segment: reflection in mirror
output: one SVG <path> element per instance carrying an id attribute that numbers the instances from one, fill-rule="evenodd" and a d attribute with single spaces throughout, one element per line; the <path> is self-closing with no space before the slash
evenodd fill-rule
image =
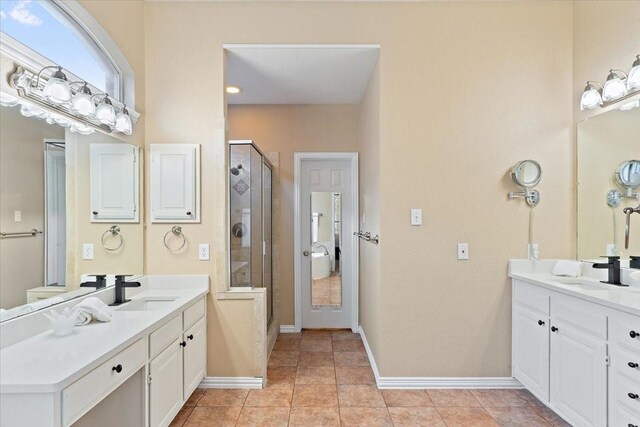
<path id="1" fill-rule="evenodd" d="M 342 306 L 341 267 L 341 194 L 332 192 L 312 192 L 311 197 L 312 222 L 311 227 L 312 257 L 311 263 L 312 279 L 312 305 L 338 307 Z"/>
<path id="2" fill-rule="evenodd" d="M 577 147 L 578 167 L 577 172 L 578 186 L 577 255 L 579 259 L 593 260 L 605 255 L 613 256 L 618 255 L 624 260 L 640 254 L 640 224 L 632 224 L 629 250 L 624 248 L 625 219 L 624 207 L 637 207 L 640 200 L 637 189 L 640 185 L 640 162 L 633 159 L 640 159 L 640 107 L 628 111 L 612 110 L 579 123 L 577 134 Z M 631 215 L 631 223 L 637 222 L 639 217 Z"/>
<path id="3" fill-rule="evenodd" d="M 83 275 L 102 274 L 142 274 L 142 224 L 138 223 L 121 224 L 116 218 L 107 223 L 92 224 L 90 176 L 90 147 L 94 144 L 107 144 L 120 147 L 129 147 L 128 152 L 136 152 L 138 148 L 101 133 L 85 136 L 69 132 L 63 128 L 36 118 L 21 116 L 19 108 L 0 107 L 0 234 L 0 322 L 41 309 L 66 300 L 95 291 L 95 287 L 80 287 Z M 108 251 L 102 247 L 100 238 L 107 229 L 117 224 L 126 242 L 119 251 Z M 104 170 L 105 183 L 115 182 L 123 186 L 123 176 L 112 170 Z M 84 243 L 93 245 L 93 260 L 82 259 L 82 247 Z M 113 191 L 105 200 L 122 200 Z M 138 196 L 138 187 L 128 192 Z M 129 185 L 138 185 L 137 180 Z"/>

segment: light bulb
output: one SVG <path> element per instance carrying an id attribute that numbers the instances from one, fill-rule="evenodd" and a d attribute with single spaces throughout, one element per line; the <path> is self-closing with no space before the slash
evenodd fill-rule
<path id="1" fill-rule="evenodd" d="M 116 123 L 115 127 L 117 131 L 122 133 L 126 135 L 132 135 L 132 123 L 126 107 L 116 115 Z"/>
<path id="2" fill-rule="evenodd" d="M 604 85 L 602 94 L 602 98 L 604 102 L 613 101 L 619 99 L 623 97 L 627 94 L 627 89 L 626 85 L 617 73 L 620 72 L 615 70 L 610 70 L 610 73 Z"/>
<path id="3" fill-rule="evenodd" d="M 96 109 L 95 103 L 94 103 L 92 98 L 92 94 L 90 90 L 85 83 L 78 91 L 73 97 L 71 101 L 71 110 L 76 114 L 84 116 L 91 116 L 95 113 Z"/>
<path id="4" fill-rule="evenodd" d="M 95 114 L 95 118 L 101 123 L 110 126 L 114 126 L 116 122 L 116 115 L 115 110 L 112 104 L 107 95 L 103 100 L 96 108 Z"/>
<path id="5" fill-rule="evenodd" d="M 588 82 L 586 86 L 582 95 L 581 100 L 580 106 L 581 110 L 588 110 L 596 108 L 601 105 L 602 105 L 603 101 L 600 91 L 593 87 L 592 82 Z"/>
<path id="6" fill-rule="evenodd" d="M 630 91 L 640 89 L 640 55 L 637 55 L 636 60 L 633 62 L 632 67 L 628 75 L 627 82 L 627 89 Z"/>
<path id="7" fill-rule="evenodd" d="M 71 90 L 69 84 L 65 75 L 62 71 L 61 67 L 58 67 L 58 69 L 48 80 L 43 90 L 43 95 L 46 100 L 54 104 L 62 104 L 70 101 L 71 97 Z"/>

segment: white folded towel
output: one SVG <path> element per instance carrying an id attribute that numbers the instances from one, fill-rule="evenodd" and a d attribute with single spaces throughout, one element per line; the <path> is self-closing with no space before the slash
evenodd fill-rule
<path id="1" fill-rule="evenodd" d="M 78 313 L 75 324 L 78 326 L 82 326 L 87 324 L 91 322 L 93 318 L 93 317 L 88 309 L 84 308 L 79 308 L 77 307 L 73 309 L 78 311 Z"/>
<path id="2" fill-rule="evenodd" d="M 551 273 L 556 276 L 560 276 L 579 277 L 581 274 L 582 263 L 580 261 L 568 260 L 558 260 L 555 264 Z"/>
<path id="3" fill-rule="evenodd" d="M 79 315 L 79 318 L 88 314 L 93 318 L 99 321 L 104 322 L 109 322 L 113 314 L 113 310 L 103 302 L 99 299 L 95 297 L 88 297 L 78 304 L 76 306 L 80 311 L 84 315 Z M 91 321 L 91 319 L 85 323 L 81 324 L 85 324 Z"/>

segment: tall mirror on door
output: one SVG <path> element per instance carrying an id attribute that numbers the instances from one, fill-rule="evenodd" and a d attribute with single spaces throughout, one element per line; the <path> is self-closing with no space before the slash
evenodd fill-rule
<path id="1" fill-rule="evenodd" d="M 614 109 L 579 123 L 577 133 L 577 175 L 578 187 L 577 210 L 577 255 L 580 260 L 595 260 L 603 256 L 620 256 L 623 263 L 632 256 L 640 256 L 640 215 L 626 215 L 630 208 L 636 208 L 640 203 L 640 107 L 632 107 L 638 103 L 627 104 L 630 109 Z"/>
<path id="2" fill-rule="evenodd" d="M 342 307 L 341 250 L 342 229 L 341 224 L 341 194 L 332 192 L 312 192 L 311 197 L 311 240 L 312 244 L 311 263 L 311 269 L 312 283 L 311 290 L 312 306 Z"/>
<path id="3" fill-rule="evenodd" d="M 100 286 L 109 286 L 113 274 L 143 274 L 143 228 L 140 222 L 140 149 L 99 131 L 89 135 L 82 135 L 35 117 L 25 117 L 18 106 L 0 108 L 0 321 L 8 320 L 96 290 Z M 104 283 L 88 275 L 108 275 Z"/>

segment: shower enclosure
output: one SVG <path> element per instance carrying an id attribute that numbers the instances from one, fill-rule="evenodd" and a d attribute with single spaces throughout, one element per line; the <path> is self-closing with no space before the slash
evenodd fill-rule
<path id="1" fill-rule="evenodd" d="M 229 172 L 230 240 L 230 282 L 232 287 L 265 287 L 267 295 L 267 321 L 271 323 L 273 312 L 272 220 L 272 166 L 256 145 L 249 139 L 239 141 L 229 141 L 229 156 L 230 168 Z"/>

